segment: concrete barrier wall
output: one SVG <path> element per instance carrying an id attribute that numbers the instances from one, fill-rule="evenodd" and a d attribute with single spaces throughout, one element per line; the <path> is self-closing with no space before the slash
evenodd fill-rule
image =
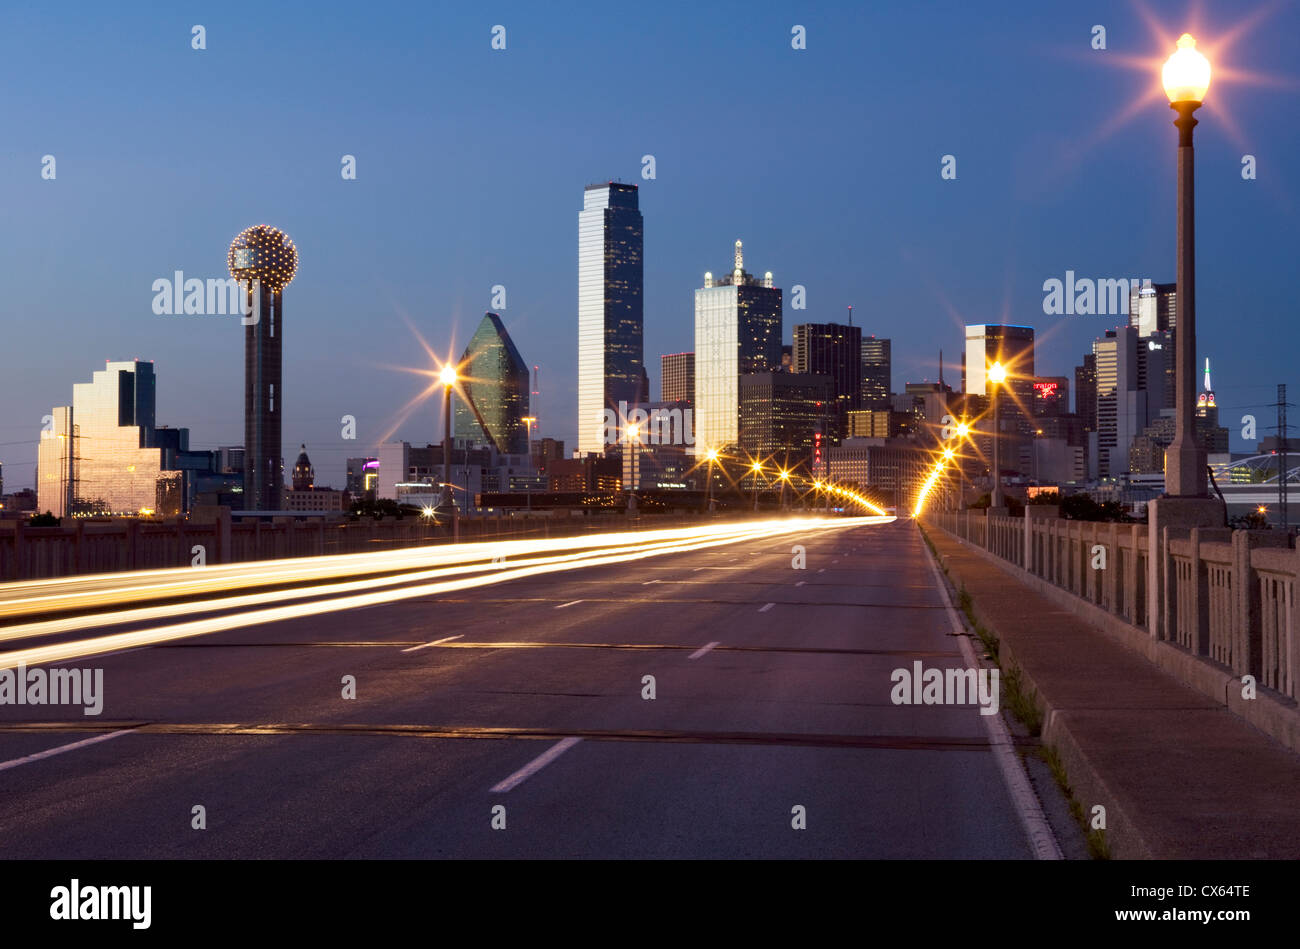
<path id="1" fill-rule="evenodd" d="M 204 562 L 210 564 L 366 552 L 452 542 L 450 528 L 419 517 L 325 521 L 277 518 L 273 524 L 247 518 L 232 523 L 227 510 L 215 522 L 199 523 L 179 518 L 163 522 L 138 520 L 82 521 L 57 527 L 32 527 L 22 522 L 0 527 L 0 582 L 52 578 L 84 574 L 191 566 L 201 546 Z M 619 530 L 638 530 L 677 527 L 700 522 L 700 516 L 681 514 L 644 514 L 632 519 L 622 512 L 578 517 L 555 517 L 521 514 L 459 519 L 458 532 L 461 541 L 558 537 Z"/>

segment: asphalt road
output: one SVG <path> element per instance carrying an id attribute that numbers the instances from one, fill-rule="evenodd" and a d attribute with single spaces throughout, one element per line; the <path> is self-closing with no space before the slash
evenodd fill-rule
<path id="1" fill-rule="evenodd" d="M 104 712 L 89 718 L 77 707 L 0 706 L 0 856 L 8 858 L 906 858 L 1031 858 L 1034 853 L 976 707 L 892 705 L 892 669 L 963 665 L 950 620 L 916 528 L 904 522 L 810 532 L 505 582 L 493 586 L 257 625 L 58 665 L 103 669 Z M 806 568 L 792 567 L 794 545 L 806 547 Z M 344 676 L 355 676 L 355 698 L 344 698 Z M 195 805 L 204 808 L 206 828 L 193 828 Z M 644 698 L 646 676 L 654 676 L 654 699 Z"/>

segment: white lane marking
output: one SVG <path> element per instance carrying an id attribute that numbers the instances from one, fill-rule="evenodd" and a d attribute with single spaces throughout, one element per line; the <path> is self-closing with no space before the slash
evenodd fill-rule
<path id="1" fill-rule="evenodd" d="M 774 602 L 769 602 L 759 609 L 758 612 L 765 612 L 771 609 L 775 604 Z"/>
<path id="2" fill-rule="evenodd" d="M 124 729 L 82 740 L 0 763 L 0 771 L 5 770 L 98 743 L 130 733 L 134 729 Z"/>
<path id="3" fill-rule="evenodd" d="M 798 581 L 795 585 L 796 587 L 800 587 L 804 585 L 806 581 Z"/>
<path id="4" fill-rule="evenodd" d="M 1000 713 L 996 715 L 979 715 L 989 735 L 991 748 L 1036 859 L 1047 860 L 1064 859 L 1059 845 L 1013 747 L 1012 740 Z M 980 668 L 962 622 L 950 599 L 946 585 L 940 574 L 928 545 L 922 545 L 937 588 L 940 594 L 967 667 L 976 670 Z"/>
<path id="5" fill-rule="evenodd" d="M 498 793 L 508 792 L 561 755 L 571 747 L 581 741 L 580 737 L 570 737 L 563 739 L 525 766 L 491 788 L 491 792 Z"/>
<path id="6" fill-rule="evenodd" d="M 565 608 L 585 601 L 580 599 L 561 604 L 554 607 L 557 609 Z"/>
<path id="7" fill-rule="evenodd" d="M 698 649 L 689 656 L 688 659 L 694 660 L 704 655 L 715 647 L 719 645 L 719 641 L 713 641 Z"/>
<path id="8" fill-rule="evenodd" d="M 662 581 L 656 579 L 654 580 L 645 581 L 640 585 L 648 585 L 657 584 Z"/>
<path id="9" fill-rule="evenodd" d="M 836 564 L 838 563 L 838 559 L 833 559 L 832 562 L 832 564 Z"/>
<path id="10" fill-rule="evenodd" d="M 402 652 L 407 653 L 434 646 L 451 641 L 463 638 L 463 634 L 451 636 L 434 641 L 403 649 Z"/>
<path id="11" fill-rule="evenodd" d="M 816 572 L 820 573 L 825 572 L 825 568 L 821 568 Z"/>
<path id="12" fill-rule="evenodd" d="M 741 567 L 719 566 L 700 566 L 702 567 L 693 568 L 693 572 L 697 572 L 703 570 L 735 570 L 746 569 Z"/>

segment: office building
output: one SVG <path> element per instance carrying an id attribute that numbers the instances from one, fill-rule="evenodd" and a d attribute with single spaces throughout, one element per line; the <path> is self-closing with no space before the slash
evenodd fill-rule
<path id="1" fill-rule="evenodd" d="M 176 453 L 188 449 L 188 429 L 163 429 L 161 438 L 155 423 L 156 387 L 153 363 L 138 361 L 109 362 L 86 383 L 74 383 L 72 405 L 53 408 L 53 427 L 42 430 L 38 447 L 37 488 L 39 509 L 59 516 L 90 515 L 180 514 L 185 508 L 184 474 L 170 465 Z"/>
<path id="2" fill-rule="evenodd" d="M 1068 378 L 1063 376 L 1053 376 L 1049 377 L 1035 377 L 1032 381 L 1032 392 L 1033 396 L 1032 413 L 1035 418 L 1052 417 L 1067 414 L 1070 407 Z"/>
<path id="3" fill-rule="evenodd" d="M 739 409 L 739 448 L 749 456 L 791 467 L 812 457 L 815 433 L 833 418 L 833 384 L 828 376 L 781 372 L 763 372 L 740 376 L 738 387 Z"/>
<path id="4" fill-rule="evenodd" d="M 578 217 L 578 452 L 601 453 L 605 450 L 605 409 L 616 409 L 620 402 L 648 401 L 648 384 L 643 363 L 643 219 L 639 210 L 637 185 L 610 182 L 586 186 L 583 209 Z"/>
<path id="5" fill-rule="evenodd" d="M 1034 331 L 1032 327 L 1000 324 L 978 324 L 965 326 L 965 346 L 963 354 L 963 392 L 980 396 L 990 394 L 986 375 L 987 369 L 999 361 L 1008 374 L 1007 384 L 1016 394 L 1022 405 L 1032 405 L 1032 380 L 1034 376 Z"/>
<path id="6" fill-rule="evenodd" d="M 662 374 L 661 379 L 661 400 L 665 402 L 684 402 L 693 405 L 695 381 L 695 355 L 692 351 L 687 353 L 667 354 L 661 357 Z"/>
<path id="7" fill-rule="evenodd" d="M 379 459 L 371 457 L 357 457 L 347 459 L 345 489 L 353 500 L 367 499 L 374 500 L 378 479 Z"/>
<path id="8" fill-rule="evenodd" d="M 812 374 L 828 376 L 831 383 L 831 400 L 834 410 L 832 438 L 835 442 L 846 435 L 848 426 L 848 413 L 859 409 L 862 378 L 861 351 L 861 328 L 833 323 L 819 324 L 797 324 L 793 329 L 792 371 L 797 374 Z"/>
<path id="9" fill-rule="evenodd" d="M 779 370 L 781 365 L 783 328 L 782 291 L 774 286 L 771 271 L 759 280 L 744 270 L 742 242 L 735 242 L 734 270 L 716 281 L 711 273 L 705 273 L 704 287 L 695 291 L 695 398 L 696 454 L 701 454 L 712 448 L 723 450 L 739 442 L 739 380 L 742 375 Z"/>
<path id="10" fill-rule="evenodd" d="M 454 397 L 454 432 L 458 445 L 491 446 L 501 454 L 526 455 L 529 450 L 529 433 L 524 418 L 528 417 L 530 400 L 529 370 L 497 313 L 485 314 L 461 357 L 459 390 Z"/>
<path id="11" fill-rule="evenodd" d="M 887 409 L 892 391 L 892 372 L 891 339 L 871 336 L 861 338 L 861 367 L 860 408 L 865 409 Z"/>
<path id="12" fill-rule="evenodd" d="M 1085 432 L 1092 432 L 1096 430 L 1096 392 L 1097 380 L 1096 357 L 1092 352 L 1084 356 L 1082 365 L 1075 368 L 1075 413 L 1080 419 Z"/>
<path id="13" fill-rule="evenodd" d="M 1090 468 L 1096 476 L 1106 478 L 1130 471 L 1129 451 L 1134 439 L 1159 416 L 1164 406 L 1160 404 L 1161 394 L 1165 391 L 1164 350 L 1151 350 L 1148 339 L 1140 339 L 1136 327 L 1126 326 L 1105 332 L 1105 337 L 1094 342 L 1093 351 L 1096 358 L 1097 384 L 1096 404 L 1097 430 L 1095 458 L 1090 460 Z M 1141 387 L 1140 363 L 1145 367 L 1145 378 L 1156 381 L 1157 388 L 1149 391 Z"/>
<path id="14" fill-rule="evenodd" d="M 1137 285 L 1131 287 L 1129 303 L 1129 325 L 1137 329 L 1139 338 L 1145 338 L 1156 332 L 1165 332 L 1175 330 L 1177 325 L 1176 283 Z"/>
<path id="15" fill-rule="evenodd" d="M 827 477 L 836 483 L 852 485 L 882 507 L 894 507 L 900 513 L 913 511 L 920 487 L 932 466 L 932 453 L 911 438 L 847 438 L 839 445 L 827 449 Z"/>

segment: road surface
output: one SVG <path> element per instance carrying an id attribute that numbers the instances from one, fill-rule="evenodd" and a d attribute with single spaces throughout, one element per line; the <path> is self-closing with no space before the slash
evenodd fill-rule
<path id="1" fill-rule="evenodd" d="M 1035 853 L 977 707 L 893 705 L 893 669 L 963 666 L 951 619 L 918 532 L 910 523 L 855 523 L 601 565 L 582 566 L 468 588 L 313 613 L 299 600 L 288 617 L 51 664 L 62 669 L 103 669 L 103 712 L 87 717 L 80 706 L 0 705 L 0 856 L 22 858 L 1028 858 Z M 86 638 L 165 625 L 149 618 L 102 630 L 90 618 L 58 635 L 2 643 L 5 650 L 58 645 L 70 656 Z M 251 608 L 231 608 L 208 619 L 218 624 L 249 613 Z"/>

